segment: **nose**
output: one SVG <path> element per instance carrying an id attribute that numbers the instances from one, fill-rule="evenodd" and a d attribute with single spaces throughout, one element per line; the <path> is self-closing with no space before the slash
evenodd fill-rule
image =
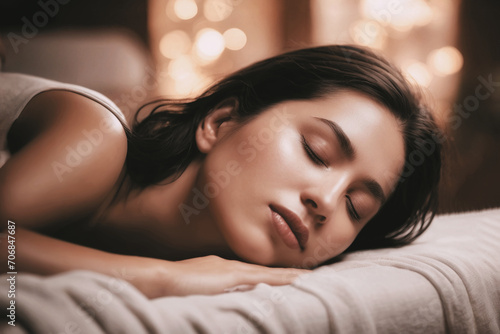
<path id="1" fill-rule="evenodd" d="M 324 180 L 315 185 L 311 185 L 303 190 L 301 193 L 301 201 L 306 208 L 308 213 L 313 217 L 313 224 L 324 224 L 331 218 L 336 209 L 338 204 L 343 197 L 348 181 L 348 175 L 341 175 L 330 180 Z"/>

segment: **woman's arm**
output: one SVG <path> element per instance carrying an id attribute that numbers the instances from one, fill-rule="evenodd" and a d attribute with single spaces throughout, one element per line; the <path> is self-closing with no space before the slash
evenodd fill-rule
<path id="1" fill-rule="evenodd" d="M 155 259 L 127 256 L 105 252 L 56 239 L 42 235 L 36 232 L 16 227 L 14 236 L 16 241 L 15 256 L 15 267 L 17 272 L 28 272 L 43 275 L 50 275 L 72 270 L 90 270 L 128 281 L 143 293 L 150 298 L 162 296 L 169 293 L 164 289 L 169 262 Z M 6 254 L 7 236 L 11 234 L 6 233 L 1 235 L 2 254 Z M 1 263 L 7 263 L 6 255 L 3 255 Z"/>
<path id="2" fill-rule="evenodd" d="M 134 285 L 146 295 L 151 297 L 160 295 L 160 284 L 153 279 L 158 278 L 164 268 L 160 266 L 160 262 L 154 259 L 140 258 L 109 253 L 48 237 L 16 226 L 15 233 L 10 236 L 15 238 L 15 268 L 17 272 L 28 272 L 43 275 L 50 275 L 72 270 L 90 270 L 125 280 Z M 2 247 L 2 263 L 7 264 L 7 239 L 10 234 L 4 232 L 0 238 L 0 243 Z M 7 272 L 3 264 L 1 272 Z"/>
<path id="3" fill-rule="evenodd" d="M 6 230 L 8 219 L 16 223 L 16 269 L 44 275 L 53 274 L 75 269 L 91 270 L 127 280 L 150 298 L 168 295 L 205 294 L 222 293 L 224 289 L 243 284 L 254 285 L 261 282 L 276 285 L 291 283 L 296 276 L 304 271 L 292 269 L 271 268 L 210 256 L 175 262 L 109 253 L 51 238 L 35 232 L 49 226 L 56 227 L 62 224 L 70 224 L 74 217 L 96 208 L 117 181 L 125 160 L 126 150 L 126 139 L 121 125 L 111 113 L 95 102 L 73 93 L 55 91 L 41 94 L 32 100 L 16 123 L 10 136 L 13 140 L 14 154 L 0 170 L 0 224 L 2 232 Z M 7 258 L 7 234 L 3 234 L 0 252 Z M 73 151 L 82 153 L 79 160 L 74 156 Z M 84 141 L 92 144 L 84 151 Z M 107 127 L 102 127 L 102 120 L 107 120 Z M 3 265 L 1 272 L 6 271 Z"/>
<path id="4" fill-rule="evenodd" d="M 272 268 L 230 260 L 226 260 L 216 256 L 209 256 L 174 262 L 150 258 L 113 254 L 48 237 L 35 232 L 16 227 L 14 236 L 16 241 L 15 255 L 16 270 L 45 275 L 55 274 L 71 270 L 90 270 L 128 281 L 149 298 L 153 298 L 165 296 L 179 296 L 193 294 L 213 294 L 222 293 L 226 289 L 241 285 L 255 285 L 259 283 L 266 283 L 272 285 L 290 284 L 298 275 L 308 272 L 304 270 L 285 268 Z M 1 235 L 0 239 L 2 247 L 2 263 L 6 263 L 6 239 L 9 234 L 5 233 Z"/>

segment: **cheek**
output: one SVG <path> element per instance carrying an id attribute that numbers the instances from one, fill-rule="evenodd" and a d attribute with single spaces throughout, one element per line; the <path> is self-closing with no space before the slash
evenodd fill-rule
<path id="1" fill-rule="evenodd" d="M 258 175 L 267 180 L 268 184 L 273 184 L 274 186 L 283 185 L 283 181 L 289 178 L 289 175 L 293 173 L 296 165 L 297 161 L 292 142 L 286 134 L 278 132 L 272 142 L 267 143 L 257 154 L 254 160 L 248 162 L 248 170 L 252 172 L 257 172 Z"/>
<path id="2" fill-rule="evenodd" d="M 250 191 L 255 188 L 262 190 L 266 188 L 283 188 L 289 180 L 294 180 L 303 170 L 300 148 L 299 139 L 295 138 L 296 134 L 290 129 L 280 129 L 280 131 L 273 132 L 265 128 L 259 131 L 244 131 L 238 136 L 230 140 L 230 143 L 225 143 L 215 155 L 219 157 L 220 162 L 211 165 L 220 170 L 225 168 L 223 161 L 233 161 L 237 168 L 238 173 L 233 175 L 234 182 L 230 186 L 239 190 Z M 261 192 L 257 190 L 256 195 Z"/>
<path id="3" fill-rule="evenodd" d="M 270 136 L 260 135 L 258 131 L 242 131 L 223 142 L 205 157 L 197 185 L 202 192 L 207 193 L 206 189 L 210 190 L 210 202 L 208 206 L 212 217 L 216 222 L 229 245 L 239 256 L 256 263 L 271 264 L 275 257 L 274 249 L 270 238 L 269 211 L 268 204 L 279 199 L 285 194 L 291 198 L 298 186 L 294 187 L 304 166 L 300 165 L 302 160 L 297 156 L 301 147 L 299 141 L 293 142 L 294 133 L 286 128 Z"/>
<path id="4" fill-rule="evenodd" d="M 362 226 L 357 226 L 349 221 L 345 221 L 343 224 L 339 224 L 325 237 L 330 239 L 334 244 L 338 245 L 339 248 L 343 248 L 342 250 L 348 247 L 354 240 L 357 236 Z"/>
<path id="5" fill-rule="evenodd" d="M 338 219 L 337 222 L 330 230 L 325 231 L 323 235 L 319 237 L 317 242 L 313 249 L 313 255 L 323 254 L 319 260 L 321 262 L 336 256 L 341 253 L 350 246 L 361 230 L 361 226 L 357 226 L 349 221 L 342 221 L 342 224 Z"/>
<path id="6" fill-rule="evenodd" d="M 270 202 L 275 201 L 284 193 L 288 193 L 293 187 L 292 182 L 297 182 L 301 170 L 292 142 L 284 130 L 269 136 L 259 136 L 259 132 L 243 132 L 239 135 L 223 143 L 207 156 L 202 172 L 203 180 L 201 186 L 210 191 L 211 204 L 218 214 L 233 215 L 243 218 L 255 217 L 255 210 L 266 207 Z"/>

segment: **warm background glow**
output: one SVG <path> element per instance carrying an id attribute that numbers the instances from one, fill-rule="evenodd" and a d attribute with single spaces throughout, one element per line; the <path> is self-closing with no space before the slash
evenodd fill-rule
<path id="1" fill-rule="evenodd" d="M 447 113 L 448 106 L 455 96 L 458 82 L 458 75 L 462 65 L 462 57 L 460 51 L 455 48 L 456 38 L 456 23 L 458 12 L 458 1 L 446 0 L 365 0 L 358 1 L 344 0 L 312 0 L 313 22 L 313 44 L 340 43 L 352 43 L 367 46 L 378 50 L 399 65 L 407 76 L 424 88 L 426 92 L 437 105 L 443 115 Z"/>
<path id="2" fill-rule="evenodd" d="M 489 12 L 486 7 L 470 0 L 150 0 L 149 21 L 151 49 L 157 65 L 160 82 L 158 94 L 173 97 L 192 97 L 201 92 L 214 81 L 229 73 L 253 62 L 285 51 L 309 46 L 329 44 L 357 44 L 375 49 L 398 66 L 409 80 L 419 87 L 440 125 L 447 130 L 456 125 L 450 121 L 458 111 L 457 106 L 464 101 L 477 103 L 473 99 L 480 75 L 485 77 L 495 71 L 482 65 L 485 58 L 491 65 L 495 60 L 490 45 L 498 45 L 498 41 L 480 43 L 491 31 L 491 24 L 483 27 L 483 36 L 477 33 L 479 11 L 484 16 Z M 473 115 L 459 116 L 459 124 L 448 145 L 458 144 L 447 152 L 447 158 L 455 160 L 447 162 L 445 177 L 449 179 L 441 194 L 444 211 L 467 208 L 478 208 L 500 204 L 499 179 L 492 166 L 500 166 L 500 159 L 491 158 L 491 152 L 500 150 L 500 141 L 494 141 L 489 133 L 500 121 L 499 113 L 487 111 Z M 480 102 L 480 108 L 491 110 L 500 98 Z M 469 19 L 467 28 L 459 25 L 468 14 Z M 475 59 L 466 59 L 464 52 L 475 54 Z M 485 171 L 482 179 L 473 175 L 481 170 Z M 466 45 L 464 41 L 479 46 L 477 49 Z M 495 187 L 490 179 L 498 180 Z M 488 15 L 496 20 L 498 15 Z M 500 6 L 489 5 L 492 9 Z"/>
<path id="3" fill-rule="evenodd" d="M 214 82 L 227 74 L 259 60 L 290 50 L 324 44 L 353 44 L 367 46 L 382 54 L 398 66 L 409 80 L 418 85 L 440 125 L 446 130 L 446 164 L 440 191 L 441 212 L 500 206 L 500 88 L 500 31 L 498 24 L 500 1 L 496 0 L 106 0 L 67 1 L 47 25 L 38 29 L 35 37 L 29 37 L 13 47 L 5 36 L 12 31 L 22 37 L 26 28 L 22 17 L 31 18 L 42 9 L 38 1 L 0 1 L 0 34 L 4 41 L 6 55 L 2 70 L 30 74 L 84 86 L 98 91 L 110 97 L 131 120 L 136 111 L 147 102 L 164 97 L 184 98 L 196 96 Z"/>
<path id="4" fill-rule="evenodd" d="M 194 96 L 223 75 L 259 59 L 276 54 L 286 48 L 278 38 L 283 37 L 279 25 L 284 20 L 279 18 L 284 9 L 292 10 L 297 1 L 235 0 L 151 0 L 150 5 L 150 31 L 154 55 L 163 79 L 159 94 L 177 97 Z M 407 77 L 424 88 L 445 116 L 448 105 L 455 95 L 457 87 L 457 76 L 460 72 L 463 62 L 461 52 L 455 47 L 456 21 L 458 7 L 456 1 L 448 0 L 309 0 L 311 23 L 309 45 L 336 43 L 352 43 L 366 46 L 379 50 L 401 67 Z M 298 43 L 295 48 L 305 46 Z"/>
<path id="5" fill-rule="evenodd" d="M 152 42 L 153 55 L 157 63 L 158 77 L 161 81 L 158 94 L 174 97 L 189 97 L 198 94 L 212 82 L 225 74 L 259 59 L 278 53 L 280 44 L 274 31 L 279 31 L 277 19 L 279 7 L 277 2 L 262 0 L 154 0 L 150 2 L 150 34 Z"/>

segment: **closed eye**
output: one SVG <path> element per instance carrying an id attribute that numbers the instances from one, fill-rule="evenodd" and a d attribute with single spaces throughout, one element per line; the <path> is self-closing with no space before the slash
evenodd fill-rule
<path id="1" fill-rule="evenodd" d="M 316 164 L 322 166 L 328 167 L 328 166 L 316 153 L 310 146 L 307 141 L 303 135 L 301 135 L 301 138 L 302 144 L 307 154 L 312 161 Z"/>
<path id="2" fill-rule="evenodd" d="M 360 222 L 361 219 L 354 206 L 350 197 L 351 196 L 346 195 L 347 202 L 346 200 L 347 209 L 351 218 L 352 218 L 358 222 Z"/>

